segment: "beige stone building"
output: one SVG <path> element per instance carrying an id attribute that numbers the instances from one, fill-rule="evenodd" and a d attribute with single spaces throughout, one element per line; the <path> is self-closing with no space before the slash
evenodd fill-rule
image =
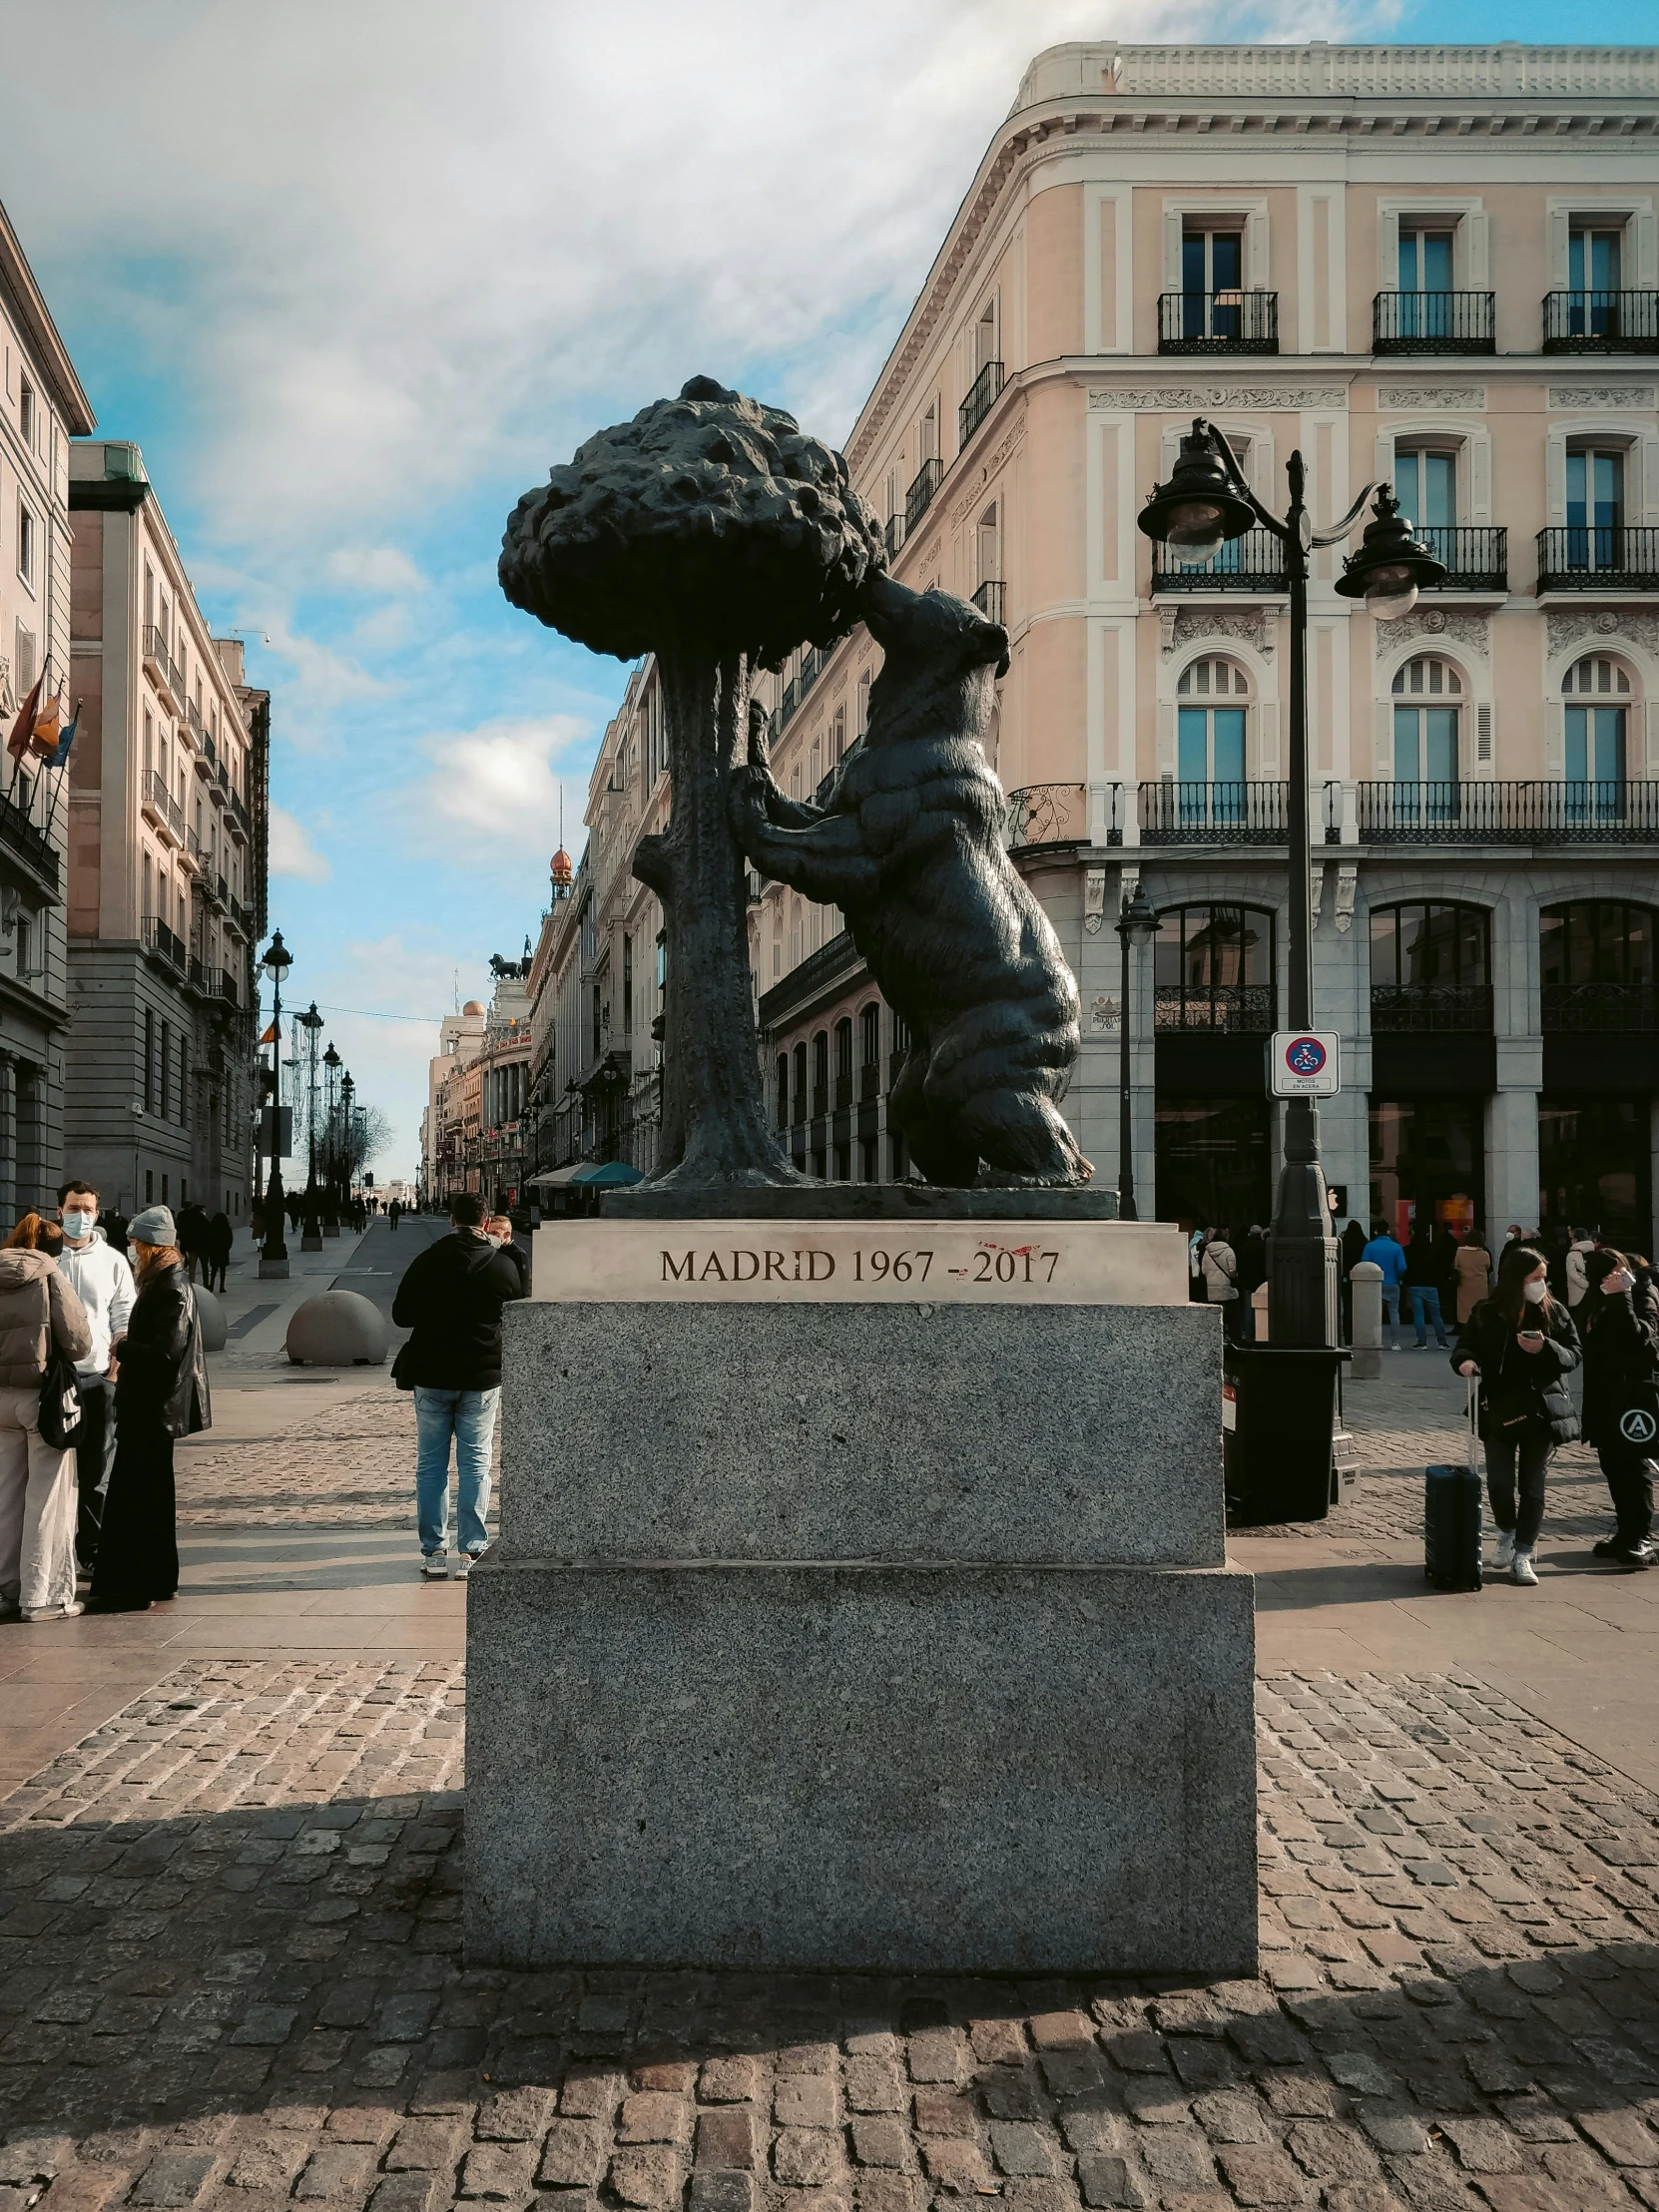
<path id="1" fill-rule="evenodd" d="M 66 1157 L 118 1207 L 195 1200 L 238 1221 L 247 1218 L 253 1174 L 254 953 L 265 928 L 270 696 L 247 685 L 240 641 L 212 637 L 136 444 L 98 439 L 71 451 L 68 502 L 74 521 L 72 672 L 83 720 L 70 765 L 68 914 L 70 985 Z"/>
<path id="2" fill-rule="evenodd" d="M 7 733 L 38 677 L 45 675 L 44 697 L 56 693 L 70 678 L 70 583 L 69 442 L 95 427 L 89 402 L 9 220 L 0 208 L 0 732 Z M 53 1202 L 63 1166 L 64 1040 L 68 1017 L 68 977 L 64 903 L 67 874 L 66 774 L 30 758 L 16 764 L 0 754 L 0 1223 L 2 1233 L 29 1207 Z"/>
<path id="3" fill-rule="evenodd" d="M 438 1050 L 428 1063 L 428 1101 L 421 1123 L 421 1189 L 426 1202 L 441 1206 L 455 1192 L 467 1187 L 464 1178 L 464 1076 L 482 1048 L 487 1015 L 482 1001 L 468 1000 L 457 1013 L 442 1018 Z"/>

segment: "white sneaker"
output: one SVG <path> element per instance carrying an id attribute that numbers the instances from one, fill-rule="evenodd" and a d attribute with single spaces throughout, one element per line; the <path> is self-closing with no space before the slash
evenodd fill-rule
<path id="1" fill-rule="evenodd" d="M 422 1574 L 425 1579 L 448 1579 L 448 1556 L 446 1551 L 440 1551 L 422 1555 Z"/>
<path id="2" fill-rule="evenodd" d="M 1498 1530 L 1497 1534 L 1493 1562 L 1494 1571 L 1502 1572 L 1507 1570 L 1512 1566 L 1515 1555 L 1515 1536 L 1513 1531 Z"/>
<path id="3" fill-rule="evenodd" d="M 61 1605 L 22 1609 L 22 1619 L 30 1623 L 41 1623 L 83 1615 L 86 1609 L 85 1604 L 77 1599 Z"/>
<path id="4" fill-rule="evenodd" d="M 453 1570 L 453 1579 L 467 1579 L 474 1560 L 474 1554 L 463 1551 L 457 1554 Z"/>
<path id="5" fill-rule="evenodd" d="M 1536 1586 L 1538 1578 L 1534 1569 L 1530 1552 L 1518 1549 L 1514 1552 L 1511 1570 L 1511 1578 L 1514 1583 L 1521 1586 Z"/>

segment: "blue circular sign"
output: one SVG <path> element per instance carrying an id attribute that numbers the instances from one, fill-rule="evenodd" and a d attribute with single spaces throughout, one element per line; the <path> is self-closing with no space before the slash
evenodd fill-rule
<path id="1" fill-rule="evenodd" d="M 1328 1055 L 1325 1047 L 1316 1037 L 1304 1036 L 1293 1041 L 1286 1051 L 1286 1062 L 1291 1071 L 1299 1076 L 1310 1077 L 1319 1075 L 1325 1067 Z"/>

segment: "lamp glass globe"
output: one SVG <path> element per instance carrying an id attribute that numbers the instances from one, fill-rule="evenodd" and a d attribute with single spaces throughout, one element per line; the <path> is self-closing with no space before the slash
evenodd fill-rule
<path id="1" fill-rule="evenodd" d="M 1411 611 L 1418 598 L 1417 587 L 1410 570 L 1402 564 L 1379 567 L 1367 579 L 1366 606 L 1378 620 L 1395 620 Z"/>
<path id="2" fill-rule="evenodd" d="M 1219 552 L 1224 542 L 1225 517 L 1219 505 L 1209 501 L 1193 500 L 1175 508 L 1170 517 L 1166 543 L 1186 565 L 1199 565 L 1212 560 Z"/>

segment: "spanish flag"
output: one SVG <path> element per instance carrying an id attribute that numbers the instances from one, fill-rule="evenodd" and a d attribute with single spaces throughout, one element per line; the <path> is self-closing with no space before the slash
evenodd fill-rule
<path id="1" fill-rule="evenodd" d="M 36 680 L 18 713 L 7 741 L 6 751 L 14 761 L 20 760 L 28 747 L 35 727 L 45 673 Z"/>
<path id="2" fill-rule="evenodd" d="M 56 756 L 61 735 L 62 715 L 61 698 L 55 693 L 39 711 L 34 722 L 29 739 L 29 750 L 39 759 L 49 762 Z"/>

